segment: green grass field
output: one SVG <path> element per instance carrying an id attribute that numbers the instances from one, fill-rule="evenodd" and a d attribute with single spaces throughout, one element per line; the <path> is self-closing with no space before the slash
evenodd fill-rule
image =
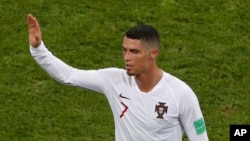
<path id="1" fill-rule="evenodd" d="M 26 19 L 27 14 L 31 13 L 37 17 L 40 23 L 43 34 L 43 39 L 49 49 L 57 56 L 74 67 L 85 69 L 94 69 L 110 67 L 123 67 L 121 44 L 124 32 L 130 27 L 140 23 L 147 23 L 156 27 L 161 37 L 161 54 L 158 63 L 162 69 L 180 78 L 190 85 L 197 95 L 206 121 L 208 134 L 211 141 L 229 141 L 229 124 L 250 124 L 250 56 L 250 0 L 157 0 L 153 1 L 149 0 L 140 1 L 126 0 L 110 1 L 106 0 L 98 1 L 77 0 L 73 1 L 63 0 L 32 0 L 16 1 L 0 0 L 0 106 L 0 141 L 114 141 L 114 127 L 112 113 L 104 96 L 91 91 L 62 85 L 51 79 L 35 62 L 30 55 L 28 44 L 28 33 Z"/>

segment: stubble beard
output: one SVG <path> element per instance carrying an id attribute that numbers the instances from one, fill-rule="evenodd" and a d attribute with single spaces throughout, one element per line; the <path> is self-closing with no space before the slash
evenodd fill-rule
<path id="1" fill-rule="evenodd" d="M 136 75 L 134 74 L 136 73 L 130 72 L 127 70 L 125 71 L 127 71 L 127 75 L 132 76 Z"/>

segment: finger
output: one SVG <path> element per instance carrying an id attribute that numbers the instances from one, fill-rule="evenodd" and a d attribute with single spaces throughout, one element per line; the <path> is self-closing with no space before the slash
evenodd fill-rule
<path id="1" fill-rule="evenodd" d="M 37 17 L 34 17 L 34 21 L 35 27 L 38 27 L 36 28 L 40 29 L 39 23 L 38 22 L 36 18 Z"/>
<path id="2" fill-rule="evenodd" d="M 39 29 L 39 25 L 37 20 L 33 15 L 29 14 L 28 13 L 27 19 L 29 27 L 30 28 L 37 28 L 38 27 Z"/>
<path id="3" fill-rule="evenodd" d="M 28 24 L 29 28 L 33 27 L 34 26 L 33 22 L 34 24 L 33 20 L 33 16 L 30 14 L 28 14 L 27 19 Z"/>

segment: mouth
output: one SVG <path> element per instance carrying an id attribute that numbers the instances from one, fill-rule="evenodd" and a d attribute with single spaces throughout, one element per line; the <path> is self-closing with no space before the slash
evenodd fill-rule
<path id="1" fill-rule="evenodd" d="M 127 64 L 125 64 L 125 67 L 127 70 L 132 68 L 134 66 Z"/>

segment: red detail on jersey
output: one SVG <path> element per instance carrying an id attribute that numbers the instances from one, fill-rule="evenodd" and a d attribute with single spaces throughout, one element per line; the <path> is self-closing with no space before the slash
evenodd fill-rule
<path id="1" fill-rule="evenodd" d="M 122 118 L 127 110 L 128 110 L 128 106 L 122 102 L 121 103 L 125 108 L 120 115 L 120 118 Z"/>
<path id="2" fill-rule="evenodd" d="M 126 99 L 130 99 L 130 98 L 123 96 L 122 93 L 118 95 L 120 96 L 118 97 Z"/>

